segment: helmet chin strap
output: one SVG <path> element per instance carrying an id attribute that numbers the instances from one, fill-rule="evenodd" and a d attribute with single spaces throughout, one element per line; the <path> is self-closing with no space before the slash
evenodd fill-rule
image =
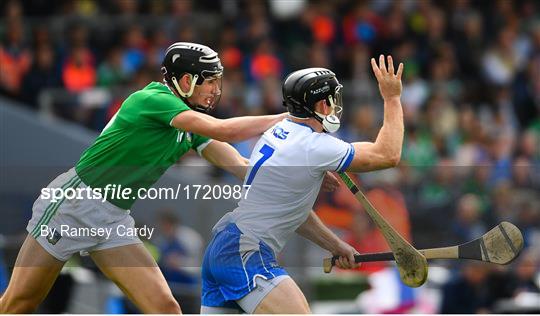
<path id="1" fill-rule="evenodd" d="M 314 113 L 318 116 L 319 120 L 323 126 L 324 131 L 330 133 L 335 133 L 340 127 L 340 122 L 339 118 L 335 115 L 324 115 L 320 113 L 316 112 Z"/>
<path id="2" fill-rule="evenodd" d="M 198 75 L 196 74 L 192 76 L 193 75 L 189 74 L 191 78 L 191 84 L 190 89 L 188 92 L 184 92 L 180 87 L 176 78 L 177 77 L 172 77 L 171 80 L 172 81 L 174 86 L 178 93 L 178 94 L 184 98 L 186 98 L 190 97 L 193 93 L 198 77 Z"/>
<path id="3" fill-rule="evenodd" d="M 190 89 L 188 92 L 184 92 L 180 87 L 176 78 L 177 77 L 172 77 L 171 80 L 175 88 L 179 95 L 183 98 L 185 102 L 189 105 L 195 110 L 199 112 L 207 113 L 209 111 L 214 107 L 211 106 L 205 107 L 201 105 L 197 104 L 191 105 L 187 99 L 193 95 L 194 90 L 197 80 L 199 76 L 197 74 L 193 75 L 189 74 L 191 78 L 191 82 Z"/>
<path id="4" fill-rule="evenodd" d="M 324 131 L 330 133 L 334 133 L 339 130 L 340 126 L 340 119 L 334 114 L 335 112 L 336 104 L 335 104 L 332 96 L 330 95 L 328 98 L 332 111 L 330 115 L 325 115 L 315 111 L 314 113 L 315 113 L 319 121 L 323 126 Z"/>

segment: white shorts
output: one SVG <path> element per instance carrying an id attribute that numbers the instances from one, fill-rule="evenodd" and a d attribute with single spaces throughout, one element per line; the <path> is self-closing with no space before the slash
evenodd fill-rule
<path id="1" fill-rule="evenodd" d="M 250 314 L 254 314 L 255 310 L 264 298 L 285 279 L 290 278 L 288 275 L 281 275 L 269 280 L 257 276 L 256 288 L 245 296 L 235 302 L 241 309 L 226 307 L 212 307 L 201 305 L 201 314 L 239 314 L 243 312 Z"/>
<path id="2" fill-rule="evenodd" d="M 56 201 L 49 199 L 43 199 L 41 195 L 35 202 L 32 209 L 32 217 L 27 226 L 27 230 L 47 252 L 60 261 L 67 261 L 74 254 L 78 252 L 85 253 L 127 245 L 141 243 L 139 237 L 128 232 L 134 231 L 134 219 L 129 215 L 130 211 L 118 207 L 106 201 L 90 199 L 60 199 Z M 73 168 L 58 176 L 46 188 L 87 188 Z"/>

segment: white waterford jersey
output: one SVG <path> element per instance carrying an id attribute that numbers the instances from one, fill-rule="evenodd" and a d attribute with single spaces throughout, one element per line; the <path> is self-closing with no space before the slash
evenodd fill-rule
<path id="1" fill-rule="evenodd" d="M 281 251 L 290 236 L 307 218 L 314 204 L 326 171 L 344 171 L 350 164 L 354 155 L 354 149 L 352 145 L 327 134 L 314 132 L 309 126 L 285 119 L 266 131 L 256 145 L 250 158 L 250 164 L 244 184 L 251 186 L 248 192 L 235 210 L 226 214 L 214 227 L 214 232 L 219 232 L 229 223 L 235 223 L 244 234 L 254 237 L 265 242 L 277 252 Z"/>

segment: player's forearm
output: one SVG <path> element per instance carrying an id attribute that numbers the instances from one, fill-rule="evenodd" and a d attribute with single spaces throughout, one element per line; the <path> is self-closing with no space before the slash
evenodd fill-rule
<path id="1" fill-rule="evenodd" d="M 227 143 L 214 140 L 202 151 L 202 156 L 208 161 L 214 165 L 223 169 L 231 173 L 240 179 L 240 180 L 244 180 L 248 165 L 249 165 L 249 160 L 240 155 L 240 154 L 234 147 Z"/>
<path id="2" fill-rule="evenodd" d="M 400 161 L 404 134 L 403 112 L 399 97 L 394 97 L 384 101 L 384 116 L 383 125 L 378 134 L 375 145 L 382 156 L 385 157 L 389 167 L 395 166 Z"/>
<path id="3" fill-rule="evenodd" d="M 313 242 L 322 248 L 331 252 L 333 252 L 335 248 L 340 242 L 339 237 L 334 234 L 329 228 L 325 226 L 315 212 L 311 211 L 311 212 L 307 219 L 296 231 L 296 233 Z"/>
<path id="4" fill-rule="evenodd" d="M 235 160 L 234 164 L 227 164 L 221 167 L 225 170 L 236 176 L 239 179 L 243 181 L 245 178 L 249 162 L 250 161 L 245 158 L 241 156 L 236 160 Z"/>
<path id="5" fill-rule="evenodd" d="M 219 167 L 223 169 L 237 177 L 239 179 L 243 181 L 245 177 L 249 161 L 246 159 L 240 156 L 240 157 L 232 159 L 228 161 L 226 161 L 219 165 L 215 164 Z"/>
<path id="6" fill-rule="evenodd" d="M 209 115 L 193 111 L 184 111 L 173 118 L 171 124 L 174 128 L 204 136 L 223 142 L 237 142 L 258 136 L 279 121 L 286 117 L 286 113 L 277 115 L 259 116 L 252 116 L 224 119 L 217 119 Z"/>
<path id="7" fill-rule="evenodd" d="M 254 116 L 238 117 L 227 119 L 221 121 L 221 129 L 224 133 L 226 139 L 223 141 L 231 142 L 235 142 L 244 140 L 258 136 L 275 124 L 283 119 L 285 116 L 283 113 L 278 115 Z"/>

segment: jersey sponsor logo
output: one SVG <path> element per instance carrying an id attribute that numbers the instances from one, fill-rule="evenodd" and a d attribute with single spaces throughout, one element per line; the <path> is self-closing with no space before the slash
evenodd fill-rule
<path id="1" fill-rule="evenodd" d="M 272 133 L 276 138 L 284 140 L 285 139 L 286 139 L 289 133 L 290 132 L 286 131 L 282 128 L 278 126 L 277 126 L 273 129 Z"/>

